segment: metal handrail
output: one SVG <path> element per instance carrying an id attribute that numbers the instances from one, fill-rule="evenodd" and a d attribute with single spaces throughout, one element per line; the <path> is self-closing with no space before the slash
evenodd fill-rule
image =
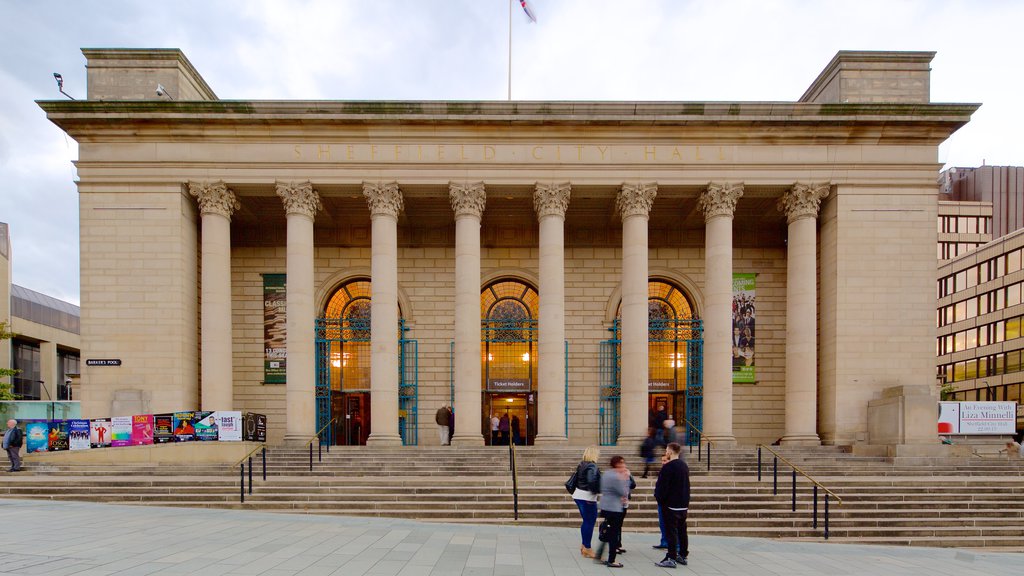
<path id="1" fill-rule="evenodd" d="M 252 467 L 253 467 L 252 456 L 258 451 L 262 451 L 262 478 L 266 482 L 266 444 L 261 444 L 254 448 L 245 456 L 233 466 L 240 466 L 240 502 L 244 503 L 246 490 L 245 486 L 246 472 L 246 460 L 249 466 L 248 473 L 249 488 L 248 492 L 251 496 L 253 488 Z"/>
<path id="2" fill-rule="evenodd" d="M 313 442 L 317 442 L 318 458 L 318 462 L 322 461 L 323 444 L 320 441 L 322 433 L 335 423 L 336 418 L 331 418 L 322 428 L 317 431 L 315 435 L 311 438 L 307 444 L 309 448 L 309 471 L 313 472 Z M 330 442 L 327 443 L 327 451 L 329 454 L 330 448 Z"/>
<path id="3" fill-rule="evenodd" d="M 510 468 L 513 484 L 513 498 L 514 520 L 518 521 L 518 475 L 516 454 L 515 447 L 515 442 L 512 442 L 510 437 Z"/>
<path id="4" fill-rule="evenodd" d="M 823 498 L 824 504 L 824 537 L 827 541 L 829 534 L 830 517 L 829 512 L 829 496 L 833 497 L 842 507 L 843 499 L 830 490 L 769 446 L 758 444 L 757 450 L 758 482 L 762 476 L 762 448 L 766 449 L 773 454 L 773 494 L 778 495 L 778 461 L 781 460 L 792 469 L 792 512 L 796 512 L 797 472 L 812 483 L 813 493 L 813 505 L 812 518 L 813 530 L 818 528 L 818 489 L 821 488 L 824 492 Z"/>
<path id="5" fill-rule="evenodd" d="M 701 461 L 703 448 L 702 442 L 707 442 L 707 470 L 710 471 L 711 465 L 711 450 L 714 444 L 713 441 L 705 437 L 701 429 L 684 417 L 682 420 L 686 425 L 697 433 L 698 461 Z M 688 442 L 686 443 L 690 448 L 690 452 L 691 454 L 693 445 Z"/>

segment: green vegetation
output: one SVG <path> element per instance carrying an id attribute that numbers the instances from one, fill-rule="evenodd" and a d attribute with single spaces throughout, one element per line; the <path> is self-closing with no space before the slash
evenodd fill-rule
<path id="1" fill-rule="evenodd" d="M 20 371 L 10 369 L 0 368 L 0 401 L 8 401 L 17 399 L 13 392 L 13 383 L 5 380 L 15 375 Z M 15 334 L 8 331 L 6 322 L 0 322 L 0 340 L 10 340 Z"/>

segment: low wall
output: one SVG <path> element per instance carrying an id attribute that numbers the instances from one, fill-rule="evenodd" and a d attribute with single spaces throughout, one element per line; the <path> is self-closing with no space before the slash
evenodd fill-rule
<path id="1" fill-rule="evenodd" d="M 24 455 L 25 462 L 38 465 L 91 464 L 235 464 L 251 451 L 262 444 L 255 442 L 186 442 L 152 445 L 102 448 L 76 451 L 38 452 Z"/>

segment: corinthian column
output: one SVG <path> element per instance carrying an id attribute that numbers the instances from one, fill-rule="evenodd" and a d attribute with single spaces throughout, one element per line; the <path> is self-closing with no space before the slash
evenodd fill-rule
<path id="1" fill-rule="evenodd" d="M 286 346 L 287 352 L 286 375 L 286 442 L 306 442 L 316 433 L 315 412 L 314 325 L 315 315 L 313 298 L 314 286 L 313 220 L 316 213 L 322 208 L 319 197 L 309 181 L 298 183 L 276 183 L 277 195 L 282 198 L 287 217 L 286 280 Z"/>
<path id="2" fill-rule="evenodd" d="M 570 183 L 546 184 L 536 183 L 533 204 L 539 220 L 539 333 L 538 432 L 534 442 L 541 444 L 563 443 L 567 441 L 564 424 L 565 410 L 565 365 L 564 342 L 565 338 L 564 275 L 564 220 L 570 197 Z"/>
<path id="3" fill-rule="evenodd" d="M 201 264 L 201 409 L 209 411 L 233 409 L 232 337 L 230 216 L 240 205 L 234 194 L 222 181 L 214 182 L 189 182 L 189 193 L 196 198 L 200 208 L 202 233 Z"/>
<path id="4" fill-rule="evenodd" d="M 714 442 L 724 444 L 736 444 L 733 432 L 731 326 L 733 256 L 732 227 L 737 200 L 743 195 L 743 185 L 710 183 L 706 191 L 700 195 L 698 205 L 705 215 L 706 225 L 705 250 L 705 285 L 706 305 L 704 315 L 704 378 L 702 427 L 704 435 Z"/>
<path id="5" fill-rule="evenodd" d="M 372 228 L 371 273 L 373 294 L 371 304 L 371 433 L 367 440 L 367 445 L 402 445 L 398 429 L 398 383 L 399 377 L 398 350 L 397 233 L 397 218 L 403 207 L 403 198 L 397 183 L 363 183 L 363 193 L 371 210 Z"/>
<path id="6" fill-rule="evenodd" d="M 624 183 L 616 199 L 616 206 L 622 217 L 622 235 L 623 239 L 622 260 L 621 343 L 621 395 L 620 432 L 617 444 L 632 446 L 638 444 L 645 438 L 648 425 L 648 400 L 649 386 L 648 343 L 649 339 L 648 318 L 648 229 L 649 213 L 657 192 L 657 183 Z"/>
<path id="7" fill-rule="evenodd" d="M 486 193 L 482 182 L 475 183 L 450 183 L 450 202 L 455 215 L 456 228 L 455 261 L 455 407 L 456 424 L 452 442 L 457 445 L 484 445 L 481 430 L 481 328 L 480 305 L 480 224 L 486 200 Z"/>
<path id="8" fill-rule="evenodd" d="M 807 184 L 797 183 L 779 200 L 778 209 L 786 213 L 788 224 L 787 257 L 787 284 L 785 430 L 782 443 L 788 445 L 819 445 L 820 440 L 816 432 L 817 404 L 817 350 L 816 243 L 817 217 L 821 201 L 829 193 L 829 184 Z"/>

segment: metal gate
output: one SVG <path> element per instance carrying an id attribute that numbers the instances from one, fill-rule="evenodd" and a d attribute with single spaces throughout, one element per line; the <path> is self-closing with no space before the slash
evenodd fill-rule
<path id="1" fill-rule="evenodd" d="M 316 318 L 315 323 L 316 378 L 315 387 L 316 409 L 316 430 L 327 428 L 328 433 L 321 438 L 321 443 L 334 443 L 333 426 L 328 426 L 331 419 L 331 389 L 369 392 L 370 332 L 370 318 L 350 318 Z M 405 320 L 400 319 L 398 328 L 399 348 L 399 404 L 398 408 L 399 432 L 404 445 L 418 444 L 418 341 L 406 338 Z M 365 381 L 353 386 L 346 386 L 345 379 L 349 362 L 358 362 L 363 369 L 358 372 Z M 355 347 L 359 353 L 347 352 Z"/>
<path id="2" fill-rule="evenodd" d="M 684 402 L 685 417 L 695 426 L 702 429 L 703 393 L 703 327 L 701 319 L 671 319 L 659 318 L 649 320 L 648 347 L 657 350 L 657 354 L 649 354 L 649 382 L 655 376 L 662 381 L 664 374 L 655 374 L 656 368 L 665 363 L 670 369 L 673 393 L 682 398 Z M 616 319 L 610 330 L 611 338 L 600 343 L 600 377 L 599 440 L 601 445 L 616 445 L 621 428 L 621 353 L 620 320 Z M 686 434 L 687 442 L 697 442 L 694 434 Z"/>

